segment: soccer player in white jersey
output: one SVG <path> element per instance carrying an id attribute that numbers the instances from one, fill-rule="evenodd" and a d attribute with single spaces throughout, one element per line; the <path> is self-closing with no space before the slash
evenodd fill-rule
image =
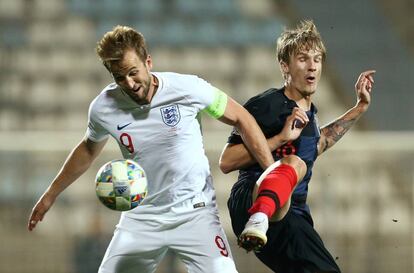
<path id="1" fill-rule="evenodd" d="M 167 251 L 173 251 L 186 265 L 189 273 L 218 273 L 237 272 L 232 257 L 227 239 L 220 224 L 208 161 L 205 155 L 199 123 L 196 116 L 200 111 L 204 111 L 223 122 L 236 127 L 241 134 L 245 143 L 262 167 L 266 168 L 274 162 L 266 141 L 256 122 L 245 109 L 224 93 L 197 76 L 172 73 L 152 73 L 152 60 L 147 51 L 144 38 L 140 33 L 129 27 L 117 26 L 98 42 L 97 52 L 104 65 L 114 78 L 115 82 L 107 86 L 90 105 L 89 114 L 89 122 L 85 137 L 72 151 L 60 171 L 33 208 L 28 224 L 28 229 L 33 230 L 55 201 L 58 195 L 86 171 L 103 148 L 109 136 L 116 139 L 125 158 L 133 159 L 140 163 L 146 171 L 148 178 L 148 195 L 141 205 L 131 211 L 123 212 L 99 269 L 100 273 L 138 272 L 142 273 L 153 272 Z"/>

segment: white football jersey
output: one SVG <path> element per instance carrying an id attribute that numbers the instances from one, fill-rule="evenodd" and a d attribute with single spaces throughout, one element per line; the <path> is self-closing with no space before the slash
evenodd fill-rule
<path id="1" fill-rule="evenodd" d="M 148 179 L 148 194 L 141 205 L 125 214 L 131 217 L 138 218 L 146 214 L 163 213 L 173 210 L 184 202 L 196 205 L 207 205 L 215 200 L 208 160 L 205 154 L 200 126 L 196 116 L 199 112 L 213 103 L 218 90 L 207 82 L 196 76 L 165 72 L 161 73 L 153 73 L 159 81 L 158 89 L 149 105 L 140 105 L 135 102 L 114 83 L 107 86 L 94 100 L 90 105 L 87 137 L 95 142 L 102 141 L 110 135 L 116 139 L 124 157 L 138 162 L 145 169 Z"/>

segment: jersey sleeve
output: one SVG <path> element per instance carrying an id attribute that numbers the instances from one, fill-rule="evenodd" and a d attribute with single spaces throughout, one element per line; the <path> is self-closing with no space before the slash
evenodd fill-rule
<path id="1" fill-rule="evenodd" d="M 253 97 L 244 104 L 245 109 L 254 117 L 256 121 L 266 138 L 268 138 L 280 132 L 283 127 L 284 123 L 284 119 L 286 118 L 287 114 L 284 103 L 281 103 L 280 99 L 276 99 L 271 93 L 264 93 L 257 96 Z M 242 137 L 236 128 L 234 128 L 228 139 L 228 143 L 233 144 L 238 144 L 243 143 Z"/>
<path id="2" fill-rule="evenodd" d="M 88 126 L 86 131 L 86 135 L 88 139 L 92 140 L 94 142 L 99 142 L 104 140 L 108 138 L 109 137 L 109 133 L 101 124 L 101 122 L 99 118 L 99 115 L 95 109 L 96 105 L 96 100 L 94 100 L 91 104 L 89 108 L 88 117 Z"/>
<path id="3" fill-rule="evenodd" d="M 208 83 L 208 82 L 196 76 L 191 76 L 191 80 L 193 83 L 189 88 L 192 92 L 189 93 L 189 97 L 192 104 L 196 106 L 198 110 L 206 113 L 212 117 L 217 119 L 223 116 L 225 110 L 227 105 L 227 96 L 224 92 Z"/>
<path id="4" fill-rule="evenodd" d="M 230 144 L 239 144 L 243 143 L 243 141 L 240 134 L 236 128 L 233 128 L 233 129 L 229 137 L 228 136 L 228 141 L 226 141 Z"/>

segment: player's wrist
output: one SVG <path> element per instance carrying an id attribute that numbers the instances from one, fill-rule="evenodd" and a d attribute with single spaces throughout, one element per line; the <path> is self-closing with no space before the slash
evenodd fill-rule
<path id="1" fill-rule="evenodd" d="M 56 199 L 58 195 L 59 194 L 53 191 L 48 191 L 43 195 L 42 199 L 47 200 L 51 202 L 54 202 Z"/>
<path id="2" fill-rule="evenodd" d="M 60 190 L 55 186 L 52 184 L 44 193 L 42 197 L 42 199 L 52 200 L 50 201 L 54 202 L 58 196 L 62 191 L 63 190 Z"/>
<path id="3" fill-rule="evenodd" d="M 271 150 L 272 151 L 276 150 L 276 149 L 285 144 L 289 141 L 288 137 L 287 137 L 282 134 L 278 134 L 271 138 L 270 137 L 269 143 L 269 147 Z"/>
<path id="4" fill-rule="evenodd" d="M 354 108 L 356 112 L 357 111 L 360 115 L 361 114 L 365 113 L 368 109 L 369 107 L 369 103 L 365 102 L 363 102 L 359 101 L 359 103 L 358 101 Z"/>

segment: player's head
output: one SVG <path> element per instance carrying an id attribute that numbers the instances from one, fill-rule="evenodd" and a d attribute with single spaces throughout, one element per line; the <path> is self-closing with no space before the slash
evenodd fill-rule
<path id="1" fill-rule="evenodd" d="M 308 96 L 314 93 L 321 76 L 322 64 L 326 57 L 326 50 L 321 37 L 316 27 L 313 22 L 309 20 L 305 20 L 300 22 L 294 29 L 286 29 L 277 40 L 277 56 L 281 71 L 285 80 L 285 85 L 293 88 L 298 91 L 304 96 Z"/>
<path id="2" fill-rule="evenodd" d="M 134 100 L 141 105 L 149 102 L 152 92 L 151 87 L 152 77 L 150 72 L 152 67 L 152 61 L 147 49 L 143 35 L 132 28 L 125 26 L 116 26 L 113 30 L 106 33 L 98 43 L 96 49 L 97 53 L 104 65 L 112 75 L 115 81 L 121 88 L 125 92 Z"/>
<path id="3" fill-rule="evenodd" d="M 119 26 L 114 27 L 113 30 L 106 33 L 104 35 L 100 41 L 98 41 L 96 50 L 105 67 L 109 70 L 111 70 L 111 65 L 116 62 L 120 61 L 123 57 L 127 50 L 134 49 L 137 55 L 143 63 L 145 62 L 148 56 L 148 52 L 144 36 L 139 32 L 130 27 L 126 26 Z"/>

